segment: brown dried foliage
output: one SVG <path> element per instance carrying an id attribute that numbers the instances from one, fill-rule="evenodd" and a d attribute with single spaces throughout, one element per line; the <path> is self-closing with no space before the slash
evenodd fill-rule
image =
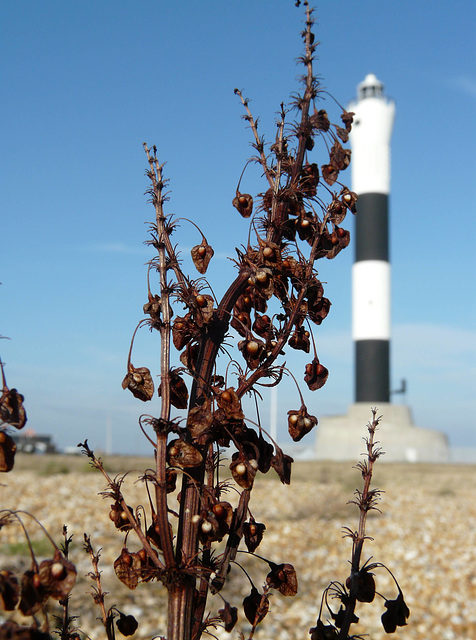
<path id="1" fill-rule="evenodd" d="M 298 579 L 292 564 L 261 558 L 256 553 L 267 528 L 250 514 L 250 495 L 258 473 L 275 472 L 283 484 L 290 484 L 293 459 L 272 440 L 256 415 L 252 421 L 243 410 L 242 398 L 249 393 L 259 399 L 258 387 L 277 386 L 287 369 L 281 359 L 288 347 L 312 355 L 305 367 L 303 380 L 311 392 L 323 387 L 330 373 L 319 360 L 311 323 L 318 327 L 329 313 L 330 305 L 316 271 L 317 260 L 334 258 L 350 243 L 350 233 L 342 227 L 348 212 L 354 213 L 357 196 L 338 180 L 350 163 L 351 151 L 343 146 L 348 140 L 353 114 L 341 111 L 341 126 L 332 123 L 327 111 L 315 107 L 322 91 L 313 69 L 315 50 L 312 12 L 305 1 L 305 17 L 302 92 L 293 99 L 297 122 L 287 123 L 288 112 L 282 105 L 275 140 L 268 148 L 242 92 L 236 89 L 253 135 L 255 156 L 245 164 L 256 162 L 267 183 L 262 193 L 255 196 L 239 191 L 242 174 L 231 205 L 245 218 L 251 218 L 252 235 L 257 241 L 237 250 L 237 276 L 219 301 L 204 291 L 211 288 L 203 277 L 195 281 L 184 274 L 170 237 L 178 222 L 164 213 L 164 180 L 156 149 L 143 144 L 148 160 L 149 196 L 156 213 L 149 243 L 158 252 L 149 263 L 147 297 L 143 310 L 149 318 L 140 322 L 133 336 L 143 324 L 160 334 L 160 352 L 157 371 L 131 365 L 133 337 L 122 386 L 143 402 L 154 400 L 154 376 L 159 377 L 160 416 L 141 416 L 140 427 L 154 448 L 155 468 L 146 470 L 140 479 L 146 484 L 148 507 L 128 505 L 122 491 L 123 477 L 112 479 L 86 442 L 80 445 L 94 467 L 102 473 L 108 486 L 103 496 L 111 499 L 109 516 L 117 531 L 126 537 L 114 565 L 117 578 L 131 590 L 150 580 L 161 581 L 168 592 L 169 607 L 167 640 L 198 640 L 219 622 L 230 632 L 240 618 L 239 609 L 224 600 L 215 618 L 206 615 L 207 597 L 221 590 L 230 572 L 238 571 L 237 553 L 250 553 L 269 565 L 260 591 L 253 584 L 241 607 L 251 626 L 249 640 L 268 612 L 272 590 L 291 597 L 298 592 Z M 334 581 L 325 594 L 325 602 L 334 622 L 326 625 L 320 617 L 311 632 L 311 639 L 348 638 L 349 627 L 356 621 L 355 602 L 371 602 L 375 596 L 374 565 L 360 565 L 366 513 L 375 507 L 379 492 L 368 488 L 372 467 L 377 455 L 370 432 L 368 464 L 359 463 L 366 484 L 355 500 L 362 514 L 358 532 L 348 532 L 353 541 L 351 573 L 345 586 Z M 68 596 L 77 575 L 73 565 L 57 549 L 52 559 L 36 563 L 19 580 L 8 571 L 0 573 L 0 596 L 6 611 L 17 607 L 26 615 L 35 615 L 50 598 L 62 600 L 65 612 L 62 640 L 75 640 L 78 636 L 67 614 Z M 134 634 L 138 621 L 112 607 L 106 609 L 99 568 L 99 552 L 94 553 L 88 535 L 84 546 L 92 561 L 93 599 L 100 609 L 107 640 L 115 639 L 114 623 L 125 637 Z M 21 394 L 7 387 L 2 365 L 3 388 L 0 400 L 1 421 L 19 429 L 27 422 Z M 288 432 L 297 442 L 317 425 L 318 419 L 309 413 L 299 390 L 301 409 L 288 411 Z M 409 613 L 399 589 L 398 598 L 385 601 L 384 628 L 390 633 L 405 623 Z M 202 233 L 202 241 L 190 250 L 194 266 L 202 277 L 207 271 L 214 251 Z M 16 446 L 3 428 L 0 432 L 0 470 L 11 470 Z M 230 348 L 230 328 L 240 336 L 235 342 L 237 359 L 232 358 L 237 380 L 231 383 L 230 360 L 219 356 Z M 230 478 L 222 479 L 223 449 L 234 448 L 229 465 Z M 319 142 L 329 155 L 321 165 L 310 154 Z M 327 603 L 327 593 L 341 600 L 340 610 L 334 613 Z M 223 498 L 232 484 L 238 496 L 234 505 Z M 185 412 L 186 418 L 172 416 L 173 408 Z M 22 637 L 23 630 L 9 629 L 13 637 Z M 179 359 L 181 368 L 172 365 Z"/>

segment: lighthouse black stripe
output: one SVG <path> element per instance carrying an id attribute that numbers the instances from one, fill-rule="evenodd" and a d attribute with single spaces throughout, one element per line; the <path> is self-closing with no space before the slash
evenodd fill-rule
<path id="1" fill-rule="evenodd" d="M 387 194 L 377 193 L 366 193 L 359 196 L 356 206 L 357 210 L 355 232 L 355 261 L 370 260 L 378 260 L 389 261 L 388 207 L 388 202 L 389 198 Z"/>
<path id="2" fill-rule="evenodd" d="M 355 402 L 386 403 L 390 402 L 390 343 L 386 340 L 378 340 L 370 339 L 368 340 L 357 340 L 355 343 Z"/>

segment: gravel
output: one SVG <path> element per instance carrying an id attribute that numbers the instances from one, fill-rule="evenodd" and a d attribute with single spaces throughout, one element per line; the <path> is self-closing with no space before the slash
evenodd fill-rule
<path id="1" fill-rule="evenodd" d="M 476 640 L 476 466 L 397 465 L 378 463 L 374 472 L 375 486 L 384 490 L 380 504 L 381 513 L 376 513 L 368 519 L 367 534 L 374 539 L 366 542 L 363 557 L 385 564 L 397 578 L 411 612 L 407 627 L 397 629 L 396 636 L 410 640 Z M 266 524 L 265 535 L 257 553 L 278 563 L 290 562 L 298 573 L 299 589 L 297 597 L 284 597 L 276 592 L 271 599 L 270 612 L 256 634 L 257 640 L 305 640 L 318 615 L 323 591 L 331 580 L 346 582 L 352 542 L 342 535 L 342 526 L 356 528 L 357 508 L 347 503 L 361 483 L 360 473 L 348 465 L 314 462 L 296 463 L 291 486 L 284 486 L 275 478 L 258 477 L 252 493 L 251 510 L 256 520 Z M 110 501 L 96 495 L 106 488 L 101 474 L 64 459 L 64 463 L 45 470 L 25 470 L 24 465 L 1 477 L 0 496 L 2 508 L 29 511 L 60 543 L 63 524 L 67 525 L 69 534 L 74 534 L 70 558 L 78 568 L 78 581 L 70 601 L 71 615 L 79 616 L 77 623 L 94 640 L 104 639 L 104 632 L 96 618 L 101 614 L 90 597 L 89 560 L 82 547 L 83 531 L 88 534 L 95 549 L 101 548 L 102 587 L 109 593 L 105 602 L 139 618 L 140 626 L 133 638 L 148 639 L 166 632 L 166 600 L 163 586 L 156 583 L 142 584 L 132 592 L 116 580 L 112 566 L 122 547 L 124 535 L 117 532 L 108 517 Z M 22 528 L 12 525 L 0 530 L 0 558 L 2 568 L 29 568 L 28 552 Z M 353 634 L 366 634 L 374 640 L 386 637 L 379 619 L 384 610 L 382 599 L 377 596 L 372 604 L 361 604 L 357 612 L 361 622 L 352 628 Z M 234 566 L 222 595 L 240 610 L 242 600 L 249 592 L 249 581 L 239 567 Z M 129 504 L 147 504 L 147 496 L 137 470 L 126 477 L 124 491 Z M 259 588 L 269 570 L 267 563 L 242 553 L 237 558 Z M 22 514 L 21 518 L 32 540 L 37 541 L 39 560 L 50 553 L 44 534 L 35 520 Z M 390 598 L 395 598 L 398 592 L 391 577 L 385 569 L 375 569 L 377 591 Z M 240 631 L 246 634 L 249 627 L 241 614 L 231 635 L 220 629 L 212 630 L 218 638 L 237 638 Z M 208 601 L 213 613 L 224 605 L 217 595 Z M 116 471 L 128 469 L 128 460 L 115 461 Z M 140 548 L 130 535 L 126 545 L 132 550 Z M 20 620 L 15 612 L 4 617 Z M 234 502 L 234 491 L 226 498 Z M 145 459 L 142 469 L 151 464 Z M 53 604 L 52 613 L 59 613 Z"/>

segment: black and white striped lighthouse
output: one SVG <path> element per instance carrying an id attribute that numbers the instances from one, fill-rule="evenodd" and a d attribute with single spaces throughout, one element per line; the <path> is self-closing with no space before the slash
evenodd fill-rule
<path id="1" fill-rule="evenodd" d="M 355 400 L 345 415 L 321 416 L 316 436 L 315 458 L 322 460 L 355 460 L 362 452 L 361 429 L 369 420 L 371 407 L 377 407 L 385 428 L 385 460 L 395 462 L 445 462 L 449 460 L 449 450 L 446 436 L 437 430 L 415 427 L 409 406 L 390 402 L 390 349 L 391 301 L 389 241 L 390 145 L 395 112 L 395 103 L 384 96 L 382 83 L 370 73 L 358 87 L 357 99 L 347 108 L 355 113 L 351 136 L 352 158 L 352 189 L 358 194 L 356 224 L 353 236 L 355 259 L 352 269 L 352 330 L 355 349 Z"/>
<path id="2" fill-rule="evenodd" d="M 390 144 L 395 112 L 395 103 L 384 96 L 382 83 L 373 74 L 369 74 L 358 86 L 357 100 L 349 105 L 349 110 L 355 113 L 351 135 L 352 159 L 351 163 L 352 181 L 352 190 L 358 194 L 356 225 L 354 236 L 355 260 L 352 271 L 352 329 L 355 352 L 355 402 L 388 403 L 390 399 L 390 354 L 391 288 L 389 250 L 389 222 L 388 218 L 390 183 Z"/>

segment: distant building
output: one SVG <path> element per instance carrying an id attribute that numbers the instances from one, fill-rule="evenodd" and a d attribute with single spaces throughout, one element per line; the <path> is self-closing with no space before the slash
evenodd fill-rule
<path id="1" fill-rule="evenodd" d="M 52 436 L 48 435 L 38 435 L 33 432 L 28 432 L 20 434 L 13 434 L 12 436 L 16 443 L 17 447 L 17 452 L 33 454 L 49 454 L 58 452 L 56 447 L 52 440 Z"/>

